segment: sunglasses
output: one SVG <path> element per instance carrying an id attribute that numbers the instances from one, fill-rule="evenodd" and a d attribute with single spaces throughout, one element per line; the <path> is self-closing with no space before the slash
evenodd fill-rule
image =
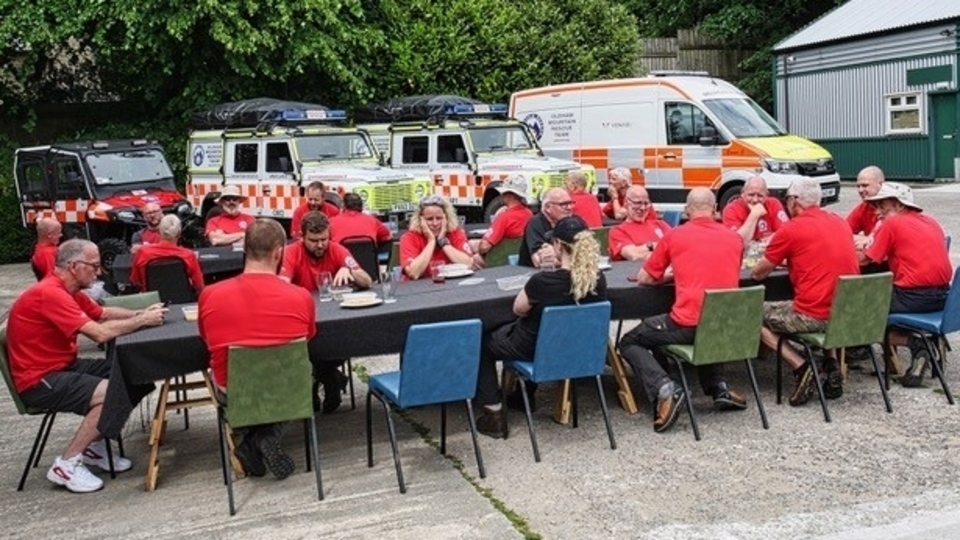
<path id="1" fill-rule="evenodd" d="M 80 264 L 85 265 L 91 267 L 96 271 L 101 271 L 102 267 L 101 263 L 98 262 L 94 263 L 89 262 L 80 260 L 71 261 L 71 262 Z"/>
<path id="2" fill-rule="evenodd" d="M 572 201 L 558 202 L 549 202 L 549 205 L 550 204 L 566 208 L 572 207 L 575 203 L 571 200 Z"/>

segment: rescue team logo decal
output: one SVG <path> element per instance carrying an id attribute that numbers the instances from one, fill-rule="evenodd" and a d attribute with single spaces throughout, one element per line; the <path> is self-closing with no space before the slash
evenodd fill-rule
<path id="1" fill-rule="evenodd" d="M 200 145 L 194 145 L 192 154 L 193 164 L 198 167 L 203 164 L 204 160 L 205 160 L 203 147 Z"/>
<path id="2" fill-rule="evenodd" d="M 522 121 L 525 124 L 530 127 L 538 141 L 541 139 L 544 129 L 544 123 L 541 117 L 535 113 L 528 114 Z"/>

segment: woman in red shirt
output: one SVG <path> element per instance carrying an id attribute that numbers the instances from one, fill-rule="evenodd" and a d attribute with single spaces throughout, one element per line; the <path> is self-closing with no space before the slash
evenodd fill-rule
<path id="1" fill-rule="evenodd" d="M 407 278 L 418 279 L 432 276 L 430 263 L 436 261 L 444 264 L 457 263 L 473 266 L 473 254 L 465 233 L 459 226 L 459 221 L 451 204 L 440 195 L 432 195 L 421 199 L 417 213 L 411 218 L 408 231 L 400 237 L 400 263 Z"/>

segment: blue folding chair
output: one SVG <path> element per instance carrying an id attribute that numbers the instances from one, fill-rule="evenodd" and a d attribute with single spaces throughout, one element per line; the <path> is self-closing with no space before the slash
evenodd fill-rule
<path id="1" fill-rule="evenodd" d="M 940 382 L 949 404 L 954 405 L 954 400 L 943 373 L 945 357 L 946 334 L 960 330 L 960 271 L 960 266 L 955 271 L 952 284 L 943 310 L 935 312 L 921 313 L 892 313 L 888 316 L 885 336 L 884 351 L 889 350 L 889 335 L 892 330 L 897 329 L 906 331 L 917 335 L 921 340 L 931 359 L 932 371 Z M 936 347 L 932 344 L 937 343 Z"/>
<path id="2" fill-rule="evenodd" d="M 368 380 L 369 391 L 367 396 L 366 425 L 368 467 L 373 467 L 372 424 L 371 398 L 376 397 L 384 406 L 389 435 L 400 493 L 407 493 L 398 453 L 398 445 L 390 405 L 403 409 L 441 403 L 441 454 L 446 454 L 446 402 L 465 401 L 480 478 L 485 478 L 485 471 L 479 446 L 472 400 L 476 392 L 481 350 L 482 324 L 479 319 L 467 320 L 415 325 L 409 328 L 399 370 L 370 376 Z"/>
<path id="3" fill-rule="evenodd" d="M 611 449 L 616 449 L 616 443 L 610 420 L 600 377 L 604 370 L 606 362 L 606 350 L 609 333 L 611 304 L 607 301 L 584 304 L 546 307 L 543 312 L 539 328 L 535 354 L 532 360 L 521 359 L 505 361 L 503 365 L 504 387 L 507 372 L 512 371 L 516 373 L 520 382 L 529 432 L 535 461 L 540 463 L 540 457 L 529 400 L 526 390 L 526 381 L 537 383 L 589 377 L 594 377 Z M 578 427 L 578 410 L 576 385 L 572 384 L 573 428 Z M 504 412 L 508 409 L 504 402 Z"/>
<path id="4" fill-rule="evenodd" d="M 676 227 L 680 225 L 681 220 L 682 216 L 682 212 L 678 210 L 667 210 L 663 212 L 662 219 L 672 227 Z"/>

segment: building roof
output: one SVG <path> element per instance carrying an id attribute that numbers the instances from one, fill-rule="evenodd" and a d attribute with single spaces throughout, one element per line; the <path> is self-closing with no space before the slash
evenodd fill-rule
<path id="1" fill-rule="evenodd" d="M 960 19 L 960 0 L 924 0 L 912 2 L 903 0 L 851 0 L 834 9 L 774 46 L 773 51 L 804 48 L 809 46 L 871 34 L 954 19 Z"/>

